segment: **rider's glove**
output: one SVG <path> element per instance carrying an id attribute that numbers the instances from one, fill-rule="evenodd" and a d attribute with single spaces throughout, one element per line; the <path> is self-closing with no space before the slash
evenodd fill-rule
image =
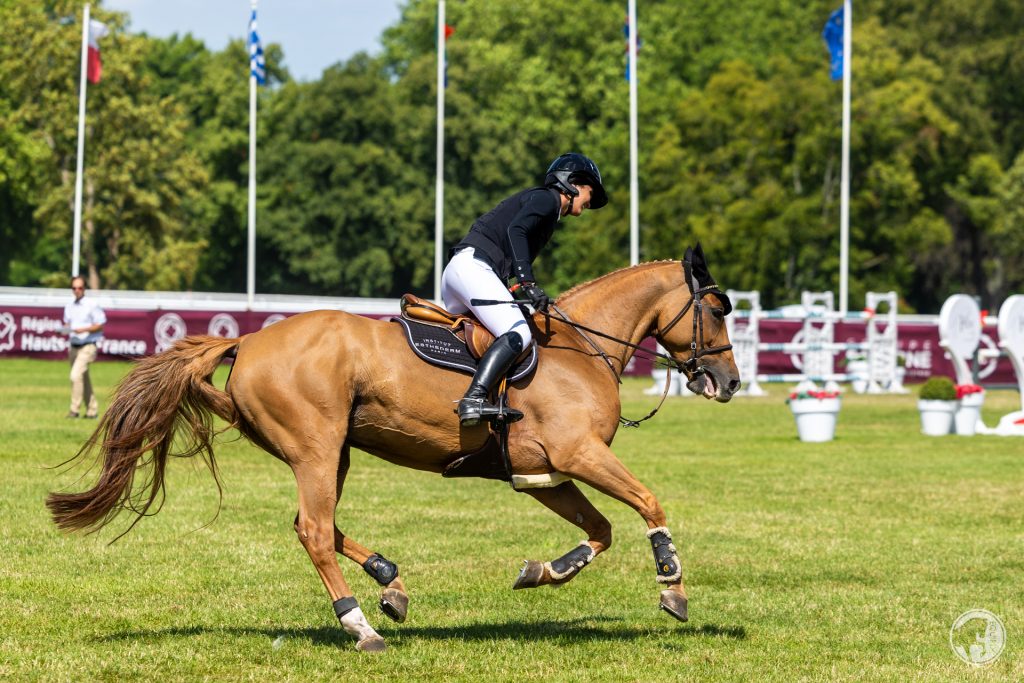
<path id="1" fill-rule="evenodd" d="M 541 312 L 545 312 L 551 303 L 550 297 L 546 294 L 542 288 L 531 282 L 523 282 L 521 288 L 521 290 L 530 302 L 534 309 Z"/>

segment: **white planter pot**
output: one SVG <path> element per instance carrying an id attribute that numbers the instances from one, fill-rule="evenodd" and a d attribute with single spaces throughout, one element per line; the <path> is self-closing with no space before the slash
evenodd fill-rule
<path id="1" fill-rule="evenodd" d="M 927 435 L 940 436 L 950 434 L 953 427 L 953 419 L 958 407 L 958 401 L 926 400 L 918 400 L 918 407 L 921 417 L 922 433 Z"/>
<path id="2" fill-rule="evenodd" d="M 964 396 L 959 402 L 954 418 L 955 433 L 958 435 L 971 436 L 976 433 L 976 427 L 980 419 L 980 411 L 984 401 L 984 392 L 979 392 Z"/>
<path id="3" fill-rule="evenodd" d="M 834 438 L 837 419 L 841 404 L 839 398 L 828 398 L 824 399 L 810 398 L 791 400 L 789 405 L 794 415 L 800 440 L 806 442 L 822 442 L 829 441 Z"/>
<path id="4" fill-rule="evenodd" d="M 856 360 L 847 362 L 846 371 L 847 373 L 858 377 L 858 379 L 851 380 L 851 387 L 855 393 L 862 394 L 867 391 L 868 385 L 869 363 L 865 360 Z"/>

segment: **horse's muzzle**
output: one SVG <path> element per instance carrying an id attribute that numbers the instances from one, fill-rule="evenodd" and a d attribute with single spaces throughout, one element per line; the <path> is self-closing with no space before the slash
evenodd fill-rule
<path id="1" fill-rule="evenodd" d="M 713 399 L 719 402 L 728 402 L 740 387 L 740 382 L 738 378 L 731 378 L 726 376 L 721 372 L 710 366 L 698 366 L 696 370 L 689 374 L 689 380 L 686 385 L 689 390 L 695 394 L 702 395 L 709 400 Z"/>

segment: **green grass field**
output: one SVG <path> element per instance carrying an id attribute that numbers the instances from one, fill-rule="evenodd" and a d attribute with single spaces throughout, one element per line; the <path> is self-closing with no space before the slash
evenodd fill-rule
<path id="1" fill-rule="evenodd" d="M 614 450 L 664 505 L 683 563 L 690 600 L 690 622 L 682 625 L 658 610 L 658 588 L 644 524 L 632 510 L 591 490 L 587 495 L 613 521 L 616 543 L 566 587 L 513 592 L 510 587 L 524 559 L 551 560 L 581 541 L 581 533 L 530 499 L 499 483 L 479 480 L 448 481 L 357 453 L 336 518 L 344 532 L 398 563 L 411 594 L 409 620 L 397 626 L 375 611 L 377 585 L 345 559 L 342 567 L 369 617 L 390 647 L 383 655 L 360 654 L 337 624 L 327 594 L 292 529 L 296 490 L 288 467 L 227 433 L 216 448 L 225 486 L 221 510 L 213 480 L 199 461 L 172 462 L 166 506 L 114 545 L 106 544 L 131 521 L 126 515 L 96 536 L 64 536 L 50 523 L 43 502 L 48 490 L 83 487 L 94 477 L 49 469 L 75 453 L 96 422 L 64 419 L 68 390 L 66 363 L 6 359 L 0 362 L 0 472 L 3 494 L 0 498 L 0 680 L 672 681 L 677 680 L 929 680 L 1004 681 L 1024 678 L 1024 438 L 921 436 L 914 396 L 845 396 L 836 441 L 818 445 L 799 443 L 780 387 L 767 399 L 737 399 L 727 405 L 676 397 L 639 430 L 620 430 Z M 959 614 L 976 606 L 998 614 L 1007 630 L 1007 647 L 996 663 L 977 670 L 958 660 L 949 647 L 949 628 Z M 644 415 L 657 400 L 643 395 L 647 380 L 628 380 L 622 389 L 627 416 Z M 102 403 L 129 365 L 106 362 L 92 366 Z M 990 392 L 982 415 L 990 423 L 1020 404 L 1016 392 Z"/>

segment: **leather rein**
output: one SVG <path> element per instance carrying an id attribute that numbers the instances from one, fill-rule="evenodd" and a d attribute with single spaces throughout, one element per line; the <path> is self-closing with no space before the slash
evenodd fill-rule
<path id="1" fill-rule="evenodd" d="M 547 317 L 563 322 L 577 330 L 588 343 L 606 362 L 620 384 L 621 379 L 615 369 L 611 359 L 603 349 L 587 336 L 587 332 L 630 348 L 652 359 L 662 360 L 667 368 L 673 368 L 682 373 L 686 373 L 691 382 L 706 373 L 704 366 L 699 364 L 699 359 L 704 356 L 720 354 L 733 348 L 732 343 L 713 347 L 704 347 L 703 305 L 702 298 L 710 292 L 722 297 L 726 296 L 713 281 L 701 288 L 692 276 L 686 261 L 681 261 L 684 271 L 684 279 L 690 292 L 690 299 L 664 328 L 653 332 L 655 337 L 666 335 L 693 308 L 693 328 L 690 345 L 690 357 L 684 361 L 679 361 L 666 354 L 649 350 L 631 342 L 622 340 L 572 321 L 563 311 L 553 304 L 557 317 L 544 312 Z M 659 411 L 667 397 L 671 384 L 670 374 L 666 371 L 666 385 L 659 404 L 646 416 L 637 420 L 633 420 L 619 416 L 619 423 L 627 427 L 638 427 L 640 423 L 651 418 Z"/>

